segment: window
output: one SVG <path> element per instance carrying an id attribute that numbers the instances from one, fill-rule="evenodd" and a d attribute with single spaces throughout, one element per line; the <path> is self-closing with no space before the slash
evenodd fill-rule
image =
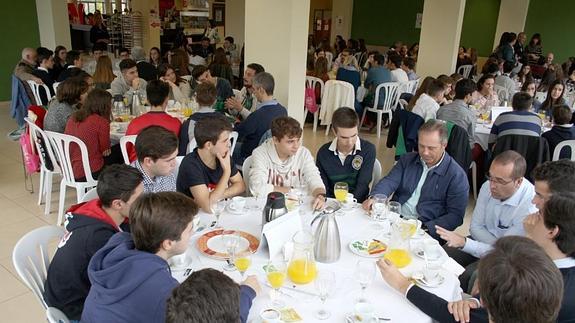
<path id="1" fill-rule="evenodd" d="M 111 2 L 112 12 L 106 12 L 106 0 L 79 0 L 78 2 L 84 4 L 84 11 L 86 14 L 93 13 L 98 10 L 103 14 L 113 14 L 113 12 L 116 8 L 116 0 L 107 0 Z M 121 0 L 121 13 L 126 8 L 128 8 L 128 0 Z"/>

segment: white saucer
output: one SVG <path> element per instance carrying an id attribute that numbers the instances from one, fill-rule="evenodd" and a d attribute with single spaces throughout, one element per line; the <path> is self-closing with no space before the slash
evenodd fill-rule
<path id="1" fill-rule="evenodd" d="M 417 273 L 412 276 L 412 277 L 416 284 L 421 286 L 433 288 L 437 287 L 444 283 L 445 279 L 445 277 L 440 273 L 437 274 L 437 278 L 435 281 L 431 282 L 427 281 L 422 273 Z"/>

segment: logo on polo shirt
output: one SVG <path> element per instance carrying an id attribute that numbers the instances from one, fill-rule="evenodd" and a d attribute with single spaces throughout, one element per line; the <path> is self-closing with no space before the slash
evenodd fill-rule
<path id="1" fill-rule="evenodd" d="M 358 155 L 354 157 L 351 164 L 353 168 L 353 169 L 358 170 L 360 169 L 363 163 L 363 157 Z"/>

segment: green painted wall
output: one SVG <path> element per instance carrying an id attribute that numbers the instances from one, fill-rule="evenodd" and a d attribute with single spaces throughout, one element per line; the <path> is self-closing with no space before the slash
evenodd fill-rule
<path id="1" fill-rule="evenodd" d="M 0 10 L 0 30 L 2 30 L 2 56 L 0 60 L 0 101 L 9 101 L 11 98 L 11 76 L 15 65 L 20 60 L 22 47 L 31 47 L 35 48 L 40 45 L 38 25 L 35 0 L 19 0 L 17 1 L 10 1 L 10 5 Z"/>
<path id="2" fill-rule="evenodd" d="M 416 14 L 423 12 L 424 0 L 391 1 L 393 0 L 355 0 L 354 3 L 351 34 L 353 38 L 364 38 L 367 44 L 374 45 L 383 45 L 388 46 L 392 45 L 394 41 L 400 40 L 410 45 L 415 42 L 419 42 L 420 29 L 415 29 Z"/>
<path id="3" fill-rule="evenodd" d="M 549 52 L 553 52 L 555 56 L 554 61 L 560 64 L 566 61 L 568 57 L 575 56 L 575 43 L 571 38 L 575 32 L 575 25 L 571 22 L 575 8 L 575 1 L 571 0 L 530 0 L 525 29 L 527 36 L 527 43 L 533 33 L 540 33 L 541 35 L 544 55 Z"/>
<path id="4" fill-rule="evenodd" d="M 500 0 L 467 0 L 466 3 L 461 36 L 460 40 L 460 44 L 465 47 L 473 47 L 477 49 L 479 56 L 488 56 L 492 53 L 500 5 Z"/>

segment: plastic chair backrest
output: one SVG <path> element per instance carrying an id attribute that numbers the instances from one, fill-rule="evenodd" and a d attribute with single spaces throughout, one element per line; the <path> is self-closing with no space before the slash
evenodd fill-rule
<path id="1" fill-rule="evenodd" d="M 252 196 L 249 186 L 249 172 L 252 164 L 253 158 L 252 156 L 248 156 L 244 161 L 242 167 L 242 174 L 244 182 L 248 196 Z"/>
<path id="2" fill-rule="evenodd" d="M 420 78 L 419 78 L 415 80 L 408 81 L 407 86 L 407 91 L 405 92 L 415 95 L 416 92 L 420 81 Z"/>
<path id="3" fill-rule="evenodd" d="M 62 237 L 66 230 L 60 226 L 44 226 L 33 230 L 24 235 L 16 244 L 13 250 L 12 257 L 13 264 L 19 276 L 32 291 L 44 308 L 48 308 L 43 298 L 44 288 L 44 283 L 47 276 L 47 272 L 50 262 L 50 257 L 48 248 L 48 244 Z"/>
<path id="4" fill-rule="evenodd" d="M 271 129 L 268 129 L 261 137 L 259 142 L 258 145 L 258 146 L 262 144 L 268 139 L 272 137 Z"/>
<path id="5" fill-rule="evenodd" d="M 31 80 L 27 81 L 31 89 L 36 101 L 37 105 L 43 105 L 40 94 L 40 87 L 43 87 L 48 101 L 49 102 L 52 98 L 50 90 L 48 86 L 44 84 L 38 84 Z"/>
<path id="6" fill-rule="evenodd" d="M 473 65 L 462 65 L 457 69 L 457 73 L 461 75 L 465 78 L 469 78 L 469 75 L 472 69 L 473 69 Z"/>
<path id="7" fill-rule="evenodd" d="M 195 138 L 191 138 L 187 146 L 186 153 L 187 154 L 191 153 L 197 146 L 197 142 L 196 142 Z"/>
<path id="8" fill-rule="evenodd" d="M 60 163 L 63 179 L 72 184 L 77 183 L 73 171 L 70 150 L 72 144 L 76 144 L 80 150 L 82 160 L 82 164 L 85 174 L 86 182 L 92 182 L 96 185 L 97 181 L 93 179 L 90 167 L 87 148 L 83 141 L 74 136 L 59 133 L 50 131 L 45 131 L 54 149 L 56 155 Z"/>
<path id="9" fill-rule="evenodd" d="M 374 102 L 374 108 L 377 108 L 379 105 L 380 92 L 382 88 L 385 94 L 382 108 L 383 111 L 389 111 L 395 108 L 398 102 L 399 98 L 399 88 L 402 83 L 394 82 L 381 83 L 381 84 L 377 86 L 375 93 Z"/>
<path id="10" fill-rule="evenodd" d="M 498 85 L 495 84 L 494 87 L 495 92 L 496 92 L 500 102 L 507 101 L 508 101 L 509 96 L 509 92 L 508 91 L 505 87 Z"/>
<path id="11" fill-rule="evenodd" d="M 376 184 L 378 183 L 381 178 L 382 172 L 382 168 L 381 164 L 377 158 L 376 157 L 374 164 L 372 175 L 372 179 L 371 183 Z"/>
<path id="12" fill-rule="evenodd" d="M 534 99 L 540 102 L 544 102 L 547 96 L 547 92 L 536 92 L 535 95 Z"/>
<path id="13" fill-rule="evenodd" d="M 328 80 L 325 84 L 325 89 L 329 88 L 342 87 L 342 89 L 340 89 L 340 96 L 345 97 L 344 92 L 348 92 L 349 95 L 353 95 L 355 101 L 355 92 L 354 88 L 352 84 L 348 82 L 339 80 Z M 328 101 L 324 98 L 324 96 L 327 91 L 322 92 L 322 101 L 320 102 L 324 102 Z"/>
<path id="14" fill-rule="evenodd" d="M 95 187 L 91 189 L 82 197 L 81 202 L 87 202 L 91 200 L 99 197 L 97 192 L 97 188 Z"/>
<path id="15" fill-rule="evenodd" d="M 33 122 L 33 121 L 26 117 L 24 119 L 27 123 L 30 129 L 30 133 L 33 141 L 34 141 L 36 149 L 40 158 L 41 165 L 45 170 L 49 171 L 46 166 L 47 165 L 47 161 L 46 157 L 50 159 L 53 168 L 53 172 L 59 172 L 59 168 L 56 157 L 51 144 L 45 132 Z M 38 139 L 41 138 L 44 143 L 44 146 L 42 146 Z M 42 149 L 45 149 L 47 154 L 41 153 Z"/>
<path id="16" fill-rule="evenodd" d="M 575 161 L 575 140 L 566 140 L 561 142 L 554 148 L 552 161 L 556 161 L 560 159 L 560 155 L 563 148 L 569 147 L 570 151 L 570 158 L 568 158 L 572 161 Z"/>
<path id="17" fill-rule="evenodd" d="M 306 88 L 311 88 L 315 90 L 317 84 L 319 84 L 320 88 L 320 99 L 323 94 L 324 88 L 324 82 L 319 78 L 311 76 L 306 76 Z"/>
<path id="18" fill-rule="evenodd" d="M 234 95 L 236 99 L 239 99 L 241 94 L 241 91 L 236 89 L 234 89 L 232 90 Z"/>
<path id="19" fill-rule="evenodd" d="M 130 135 L 126 136 L 122 136 L 119 143 L 123 159 L 125 164 L 130 165 L 130 160 L 129 155 L 127 149 L 128 143 L 130 143 L 134 146 L 135 146 L 135 142 L 137 137 L 137 135 Z"/>
<path id="20" fill-rule="evenodd" d="M 54 307 L 48 307 L 46 310 L 46 316 L 49 323 L 69 323 L 70 321 L 66 315 L 58 309 Z"/>
<path id="21" fill-rule="evenodd" d="M 233 130 L 230 134 L 229 138 L 231 143 L 230 151 L 233 153 L 238 140 L 239 134 L 238 132 L 234 131 Z"/>
<path id="22" fill-rule="evenodd" d="M 176 167 L 174 172 L 176 180 L 177 180 L 178 175 L 179 171 L 180 165 L 182 161 L 185 156 L 177 156 L 176 159 Z"/>

